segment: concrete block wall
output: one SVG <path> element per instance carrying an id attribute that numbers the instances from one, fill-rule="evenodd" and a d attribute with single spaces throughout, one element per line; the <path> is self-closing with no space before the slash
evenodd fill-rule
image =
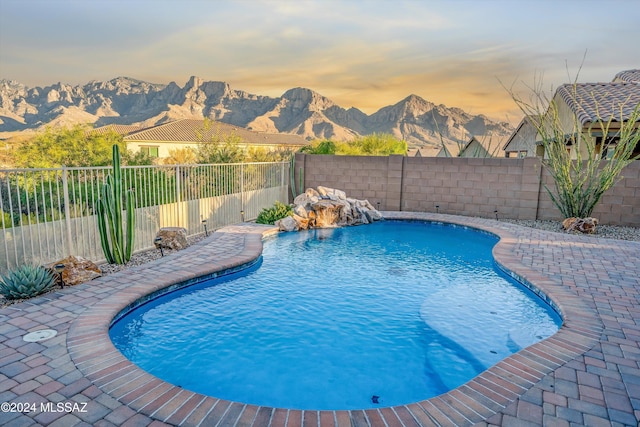
<path id="1" fill-rule="evenodd" d="M 296 154 L 296 175 L 301 165 L 304 170 L 304 189 L 321 185 L 344 190 L 349 197 L 368 200 L 383 210 L 395 210 L 445 213 L 494 218 L 497 212 L 498 218 L 561 220 L 561 214 L 553 204 L 543 185 L 553 186 L 552 180 L 537 158 L 512 159 L 500 158 L 422 158 L 398 156 L 381 157 L 373 156 L 333 156 Z M 623 172 L 624 178 L 605 194 L 593 214 L 603 224 L 610 224 L 640 227 L 640 160 L 629 165 Z"/>

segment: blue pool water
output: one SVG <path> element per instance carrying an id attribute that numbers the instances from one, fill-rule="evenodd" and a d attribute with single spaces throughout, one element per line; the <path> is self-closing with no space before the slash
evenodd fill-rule
<path id="1" fill-rule="evenodd" d="M 297 409 L 359 409 L 405 404 L 429 398 L 461 385 L 505 357 L 556 332 L 561 322 L 557 314 L 529 291 L 497 270 L 490 251 L 497 239 L 491 235 L 459 227 L 420 222 L 385 221 L 365 226 L 283 234 L 265 242 L 262 263 L 248 270 L 202 283 L 161 297 L 135 309 L 112 325 L 110 333 L 115 346 L 128 358 L 147 371 L 167 381 L 193 391 L 225 399 L 259 405 Z"/>

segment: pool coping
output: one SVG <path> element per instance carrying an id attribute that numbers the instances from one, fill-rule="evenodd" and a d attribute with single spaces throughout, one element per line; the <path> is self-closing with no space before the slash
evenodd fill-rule
<path id="1" fill-rule="evenodd" d="M 490 219 L 414 212 L 384 212 L 385 218 L 442 222 L 480 229 L 501 237 L 492 252 L 497 263 L 550 299 L 563 315 L 563 325 L 558 333 L 507 358 L 460 387 L 434 398 L 408 405 L 353 411 L 303 411 L 255 406 L 208 397 L 168 384 L 137 368 L 115 349 L 107 333 L 112 320 L 121 310 L 145 295 L 198 277 L 239 267 L 260 257 L 263 237 L 277 231 L 272 227 L 244 223 L 220 229 L 198 244 L 156 261 L 0 309 L 0 401 L 43 402 L 73 401 L 89 403 L 89 413 L 32 413 L 0 412 L 1 425 L 79 425 L 292 426 L 411 426 L 520 425 L 524 426 L 586 424 L 619 426 L 636 425 L 640 415 L 640 283 L 640 243 L 545 232 Z M 27 332 L 51 328 L 59 331 L 56 337 L 40 343 L 26 343 L 21 339 Z"/>
<path id="2" fill-rule="evenodd" d="M 363 416 L 370 419 L 379 417 L 388 423 L 396 419 L 411 419 L 423 425 L 453 421 L 458 425 L 479 422 L 497 413 L 549 373 L 588 350 L 597 342 L 602 332 L 602 323 L 597 321 L 591 309 L 552 280 L 521 265 L 509 250 L 511 243 L 516 237 L 504 230 L 482 224 L 470 225 L 467 220 L 459 221 L 453 218 L 445 222 L 478 228 L 499 236 L 500 240 L 493 250 L 495 261 L 537 291 L 550 297 L 559 309 L 564 322 L 559 331 L 551 337 L 504 359 L 465 384 L 442 395 L 412 404 L 376 409 L 359 410 L 319 411 L 276 409 L 266 409 L 270 413 L 302 420 L 307 416 L 331 419 L 339 425 L 351 425 L 353 421 Z M 150 274 L 154 267 L 146 268 L 147 274 L 140 275 L 126 291 L 111 294 L 80 315 L 70 328 L 67 340 L 70 355 L 79 370 L 95 385 L 135 411 L 166 422 L 186 426 L 213 425 L 246 411 L 245 407 L 252 406 L 198 394 L 162 381 L 133 364 L 116 349 L 109 338 L 108 331 L 113 320 L 123 310 L 150 294 L 167 287 L 225 270 L 234 269 L 249 263 L 260 255 L 263 235 L 273 229 L 257 230 L 251 227 L 234 227 L 234 233 L 245 231 L 244 250 L 221 263 L 211 263 L 206 260 L 201 265 L 194 265 L 191 274 L 173 274 Z M 387 218 L 406 219 L 406 215 L 387 214 Z M 228 228 L 216 232 L 218 238 L 229 232 Z M 255 414 L 266 411 L 264 407 L 254 407 Z M 162 273 L 166 271 L 168 260 L 160 265 Z"/>

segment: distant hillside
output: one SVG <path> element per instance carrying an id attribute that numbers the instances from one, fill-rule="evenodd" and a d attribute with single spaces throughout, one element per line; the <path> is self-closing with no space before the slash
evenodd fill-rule
<path id="1" fill-rule="evenodd" d="M 329 99 L 309 89 L 293 87 L 278 98 L 256 95 L 233 89 L 225 82 L 206 81 L 192 76 L 183 88 L 173 82 L 167 85 L 150 83 L 125 77 L 119 77 L 106 82 L 93 81 L 83 86 L 72 86 L 60 83 L 44 87 L 29 88 L 15 81 L 0 80 L 0 132 L 14 132 L 39 129 L 45 126 L 65 126 L 77 123 L 91 123 L 97 126 L 109 124 L 136 124 L 151 126 L 179 119 L 197 119 L 208 118 L 258 131 L 299 135 L 309 140 L 320 139 L 350 140 L 357 136 L 380 132 L 390 133 L 407 141 L 411 147 L 440 146 L 440 132 L 447 143 L 466 142 L 474 135 L 479 139 L 506 140 L 513 130 L 509 124 L 495 122 L 482 115 L 471 115 L 458 108 L 449 108 L 431 103 L 415 95 L 411 95 L 396 104 L 385 107 L 369 116 L 356 108 L 344 109 Z"/>

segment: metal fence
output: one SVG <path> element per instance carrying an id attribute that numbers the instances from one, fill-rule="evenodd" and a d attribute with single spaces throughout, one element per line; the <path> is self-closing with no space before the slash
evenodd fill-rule
<path id="1" fill-rule="evenodd" d="M 134 195 L 136 224 L 134 252 L 152 248 L 155 235 L 161 227 L 185 227 L 188 235 L 203 233 L 205 224 L 210 230 L 245 220 L 255 219 L 261 209 L 272 205 L 276 200 L 286 202 L 288 195 L 288 162 L 162 166 L 123 166 L 123 190 L 131 189 Z M 106 177 L 110 173 L 111 167 L 63 168 L 52 169 L 0 169 L 0 225 L 2 232 L 0 239 L 0 273 L 25 263 L 46 264 L 74 254 L 99 263 L 105 261 L 100 242 L 95 207 Z"/>

